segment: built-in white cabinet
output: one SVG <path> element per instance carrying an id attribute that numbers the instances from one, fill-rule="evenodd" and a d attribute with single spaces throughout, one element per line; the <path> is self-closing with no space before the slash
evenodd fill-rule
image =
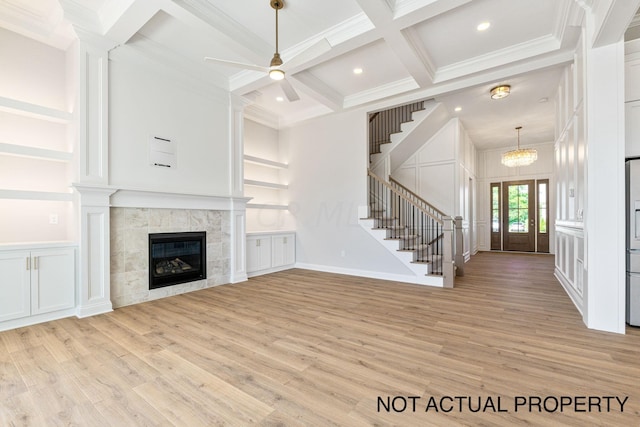
<path id="1" fill-rule="evenodd" d="M 53 247 L 12 250 L 0 250 L 0 271 L 2 271 L 2 280 L 0 280 L 0 330 L 5 329 L 3 322 L 61 311 L 74 309 L 75 305 L 76 271 L 75 267 L 76 261 L 75 247 L 71 246 Z"/>
<path id="2" fill-rule="evenodd" d="M 625 134 L 626 148 L 625 157 L 640 157 L 640 100 L 625 103 Z"/>
<path id="3" fill-rule="evenodd" d="M 272 237 L 268 235 L 251 236 L 247 234 L 247 272 L 254 272 L 271 268 L 271 253 L 272 255 L 271 243 Z"/>
<path id="4" fill-rule="evenodd" d="M 289 232 L 276 232 L 270 233 L 263 232 L 259 233 L 247 233 L 247 272 L 249 277 L 265 274 L 292 268 L 295 263 L 295 233 Z"/>
<path id="5" fill-rule="evenodd" d="M 640 157 L 640 44 L 636 43 L 631 44 L 627 43 L 627 51 L 632 51 L 627 53 L 625 60 L 625 138 L 626 145 L 625 157 Z"/>

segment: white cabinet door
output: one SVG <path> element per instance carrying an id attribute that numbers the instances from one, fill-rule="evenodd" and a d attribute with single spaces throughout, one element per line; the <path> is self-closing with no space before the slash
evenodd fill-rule
<path id="1" fill-rule="evenodd" d="M 626 112 L 625 123 L 625 128 L 626 149 L 625 151 L 626 157 L 636 157 L 640 156 L 640 101 L 636 101 L 632 102 L 627 102 L 625 105 Z"/>
<path id="2" fill-rule="evenodd" d="M 13 251 L 9 252 L 0 253 L 0 322 L 25 317 L 30 315 L 30 253 L 27 251 Z"/>
<path id="3" fill-rule="evenodd" d="M 31 280 L 31 314 L 40 314 L 75 307 L 75 250 L 71 248 L 56 248 L 54 249 L 44 249 L 31 252 L 32 259 Z"/>
<path id="4" fill-rule="evenodd" d="M 247 272 L 253 272 L 271 268 L 271 236 L 251 236 L 247 238 Z"/>
<path id="5" fill-rule="evenodd" d="M 640 100 L 640 59 L 636 59 L 625 62 L 625 99 L 628 103 L 628 101 Z"/>
<path id="6" fill-rule="evenodd" d="M 273 267 L 277 267 L 294 264 L 295 262 L 295 234 L 287 234 L 285 235 L 277 235 L 273 236 L 273 243 L 272 247 L 273 257 Z"/>

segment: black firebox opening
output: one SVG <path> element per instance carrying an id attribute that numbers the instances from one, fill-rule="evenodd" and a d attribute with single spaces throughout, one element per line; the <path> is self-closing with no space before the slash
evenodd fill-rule
<path id="1" fill-rule="evenodd" d="M 149 234 L 149 289 L 154 289 L 181 283 L 199 280 L 206 278 L 206 232 L 184 232 L 182 233 L 161 233 Z"/>

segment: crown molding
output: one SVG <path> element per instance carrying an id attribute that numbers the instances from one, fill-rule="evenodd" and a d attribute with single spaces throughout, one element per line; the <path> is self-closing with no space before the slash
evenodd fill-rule
<path id="1" fill-rule="evenodd" d="M 24 1 L 8 0 L 4 0 L 0 9 L 0 27 L 61 50 L 67 50 L 75 39 L 75 35 L 71 26 L 68 22 L 64 20 L 64 11 L 56 2 L 48 9 L 35 10 L 35 7 L 26 7 Z"/>
<path id="2" fill-rule="evenodd" d="M 439 83 L 501 66 L 559 50 L 561 47 L 561 41 L 552 35 L 547 35 L 536 39 L 491 52 L 488 54 L 475 57 L 468 60 L 441 67 L 437 69 L 436 76 L 433 83 Z"/>
<path id="3" fill-rule="evenodd" d="M 268 111 L 261 107 L 256 104 L 252 104 L 244 107 L 244 116 L 245 118 L 274 129 L 279 129 L 280 125 L 278 116 L 270 111 Z"/>
<path id="4" fill-rule="evenodd" d="M 86 3 L 78 0 L 59 0 L 59 2 L 64 11 L 64 17 L 72 24 L 75 29 L 80 28 L 95 34 L 102 34 L 103 32 L 99 17 L 96 11 L 89 8 Z"/>
<path id="5" fill-rule="evenodd" d="M 411 77 L 403 79 L 351 95 L 345 97 L 344 104 L 344 108 L 350 108 L 385 98 L 399 95 L 419 88 L 417 82 Z"/>

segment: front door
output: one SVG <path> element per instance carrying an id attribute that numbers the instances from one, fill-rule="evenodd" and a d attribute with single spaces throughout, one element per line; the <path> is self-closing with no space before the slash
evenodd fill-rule
<path id="1" fill-rule="evenodd" d="M 535 252 L 535 181 L 533 180 L 504 182 L 502 186 L 503 190 L 503 250 L 510 251 Z"/>

